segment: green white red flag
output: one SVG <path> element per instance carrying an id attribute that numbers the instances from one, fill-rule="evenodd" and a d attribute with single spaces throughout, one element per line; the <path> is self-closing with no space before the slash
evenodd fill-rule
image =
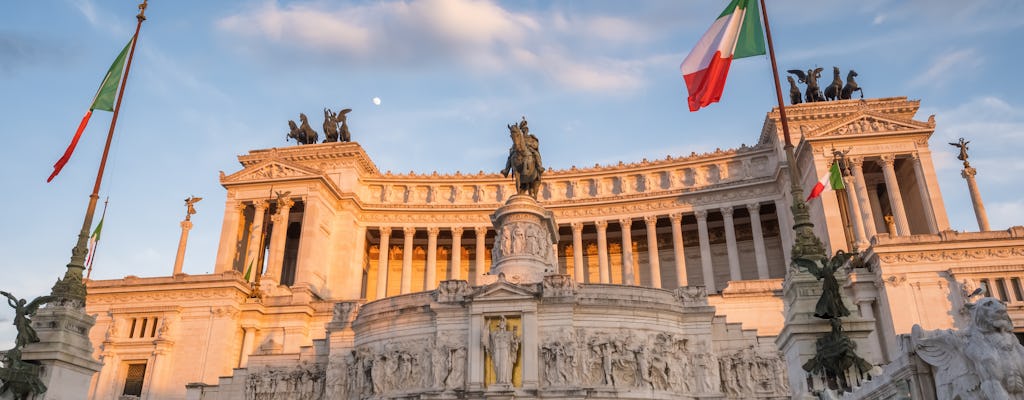
<path id="1" fill-rule="evenodd" d="M 116 98 L 117 89 L 119 86 L 127 55 L 134 39 L 134 35 L 116 58 L 107 73 L 99 88 L 89 109 L 83 117 L 71 142 L 62 156 L 55 164 L 53 171 L 46 181 L 49 182 L 58 174 L 69 160 L 79 140 L 91 117 L 93 110 L 113 111 Z"/>
<path id="2" fill-rule="evenodd" d="M 680 68 L 688 90 L 688 102 L 690 111 L 695 111 L 720 100 L 732 60 L 752 56 L 765 54 L 765 44 L 756 0 L 732 0 L 726 8 L 683 61 Z"/>
<path id="3" fill-rule="evenodd" d="M 85 267 L 91 268 L 96 251 L 98 243 L 100 239 L 102 229 L 105 216 L 101 218 L 101 219 L 92 233 L 89 239 L 88 246 L 88 254 L 86 260 Z M 105 215 L 105 209 L 104 212 Z"/>
<path id="4" fill-rule="evenodd" d="M 824 192 L 830 190 L 840 190 L 845 189 L 838 162 L 834 162 L 827 173 L 821 177 L 814 187 L 812 188 L 806 201 L 819 197 Z"/>

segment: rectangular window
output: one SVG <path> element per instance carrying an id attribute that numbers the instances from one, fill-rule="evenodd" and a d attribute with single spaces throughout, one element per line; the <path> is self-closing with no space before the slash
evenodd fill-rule
<path id="1" fill-rule="evenodd" d="M 129 364 L 125 380 L 124 389 L 122 395 L 129 396 L 141 396 L 142 394 L 143 383 L 146 370 L 146 363 L 141 363 L 139 364 Z"/>
<path id="2" fill-rule="evenodd" d="M 136 327 L 137 319 L 132 317 L 130 330 L 129 334 L 129 338 L 134 338 L 135 331 Z"/>
<path id="3" fill-rule="evenodd" d="M 1003 301 L 1008 301 L 1008 296 L 1005 279 L 1001 278 L 996 278 L 996 288 L 998 292 L 999 299 Z"/>
<path id="4" fill-rule="evenodd" d="M 151 333 L 150 337 L 156 337 L 156 335 L 158 324 L 158 318 L 154 317 L 153 320 L 152 326 Z"/>
<path id="5" fill-rule="evenodd" d="M 142 321 L 141 328 L 139 334 L 139 338 L 143 338 L 145 337 L 146 329 L 148 321 L 148 318 L 143 318 Z"/>
<path id="6" fill-rule="evenodd" d="M 1011 281 L 1012 286 L 1016 301 L 1024 301 L 1024 291 L 1022 288 L 1020 278 L 1012 278 Z"/>

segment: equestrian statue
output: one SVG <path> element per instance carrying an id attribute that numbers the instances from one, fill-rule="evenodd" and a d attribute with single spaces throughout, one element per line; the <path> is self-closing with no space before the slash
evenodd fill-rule
<path id="1" fill-rule="evenodd" d="M 318 140 L 318 133 L 312 129 L 305 114 L 300 113 L 301 126 L 297 126 L 294 120 L 289 120 L 289 125 L 290 129 L 286 139 L 295 139 L 299 145 L 306 144 L 315 144 Z"/>
<path id="2" fill-rule="evenodd" d="M 825 97 L 823 96 L 817 81 L 824 69 L 820 67 L 815 69 L 807 69 L 806 74 L 801 70 L 795 69 L 786 71 L 799 77 L 799 82 L 806 84 L 805 98 L 805 102 L 810 103 L 814 102 L 825 101 Z"/>
<path id="3" fill-rule="evenodd" d="M 834 78 L 831 84 L 825 89 L 824 94 L 825 98 L 830 101 L 835 100 L 840 98 L 841 93 L 843 86 L 843 82 L 840 76 L 840 69 L 837 67 L 833 67 L 834 71 Z"/>
<path id="4" fill-rule="evenodd" d="M 503 176 L 508 177 L 511 172 L 515 181 L 515 186 L 518 194 L 527 194 L 536 199 L 541 185 L 541 176 L 544 170 L 539 149 L 539 141 L 536 136 L 530 134 L 526 120 L 524 116 L 520 124 L 511 124 L 507 126 L 514 145 L 510 149 L 505 168 L 501 170 Z"/>

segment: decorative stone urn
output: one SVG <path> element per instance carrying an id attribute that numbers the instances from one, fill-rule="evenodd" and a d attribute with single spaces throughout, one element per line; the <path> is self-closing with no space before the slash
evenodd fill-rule
<path id="1" fill-rule="evenodd" d="M 491 218 L 496 234 L 492 254 L 492 267 L 489 274 L 495 277 L 503 273 L 509 282 L 520 284 L 540 283 L 545 275 L 557 273 L 557 265 L 554 245 L 558 242 L 557 228 L 552 213 L 544 208 L 533 198 L 527 195 L 514 195 L 509 198 L 507 202 L 493 213 Z"/>

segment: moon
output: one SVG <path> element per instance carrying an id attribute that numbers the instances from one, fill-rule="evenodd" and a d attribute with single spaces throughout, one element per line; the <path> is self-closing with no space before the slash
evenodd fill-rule
<path id="1" fill-rule="evenodd" d="M 381 105 L 381 99 L 378 97 L 374 97 L 372 100 L 373 104 L 378 106 Z"/>

